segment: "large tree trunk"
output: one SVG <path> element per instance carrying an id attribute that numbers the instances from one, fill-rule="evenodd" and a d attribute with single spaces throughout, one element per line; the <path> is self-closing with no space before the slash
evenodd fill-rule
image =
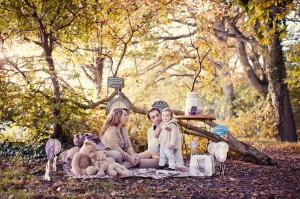
<path id="1" fill-rule="evenodd" d="M 255 163 L 265 165 L 273 165 L 272 159 L 263 153 L 259 151 L 255 148 L 245 143 L 239 141 L 233 136 L 229 133 L 226 139 L 226 140 L 206 130 L 189 124 L 181 121 L 179 121 L 179 124 L 183 126 L 186 129 L 185 132 L 186 133 L 198 136 L 204 137 L 210 140 L 215 141 L 224 141 L 228 144 L 231 151 L 236 152 L 241 155 L 242 158 L 245 159 L 249 160 Z M 209 124 L 213 125 L 213 122 Z"/>
<path id="2" fill-rule="evenodd" d="M 264 96 L 266 97 L 267 91 L 271 93 L 272 99 L 272 103 L 274 108 L 275 114 L 275 118 L 277 127 L 278 135 L 282 141 L 297 141 L 297 137 L 295 125 L 290 101 L 289 92 L 287 86 L 284 82 L 286 76 L 286 72 L 283 55 L 282 49 L 279 38 L 279 33 L 275 33 L 273 38 L 271 38 L 271 45 L 268 50 L 268 60 L 266 65 L 267 81 L 262 81 L 256 76 L 250 63 L 249 62 L 248 56 L 246 51 L 245 44 L 242 40 L 236 39 L 239 58 L 244 68 L 250 83 L 256 90 Z M 228 21 L 229 32 L 240 36 L 241 34 L 233 22 Z"/>
<path id="3" fill-rule="evenodd" d="M 260 80 L 258 76 L 256 74 L 251 64 L 250 64 L 248 55 L 246 50 L 245 43 L 244 41 L 237 39 L 236 40 L 236 44 L 239 60 L 243 67 L 243 69 L 248 79 L 249 84 L 259 92 L 262 96 L 266 96 L 268 92 L 268 82 Z M 240 31 L 237 28 L 235 24 L 232 23 L 234 22 L 228 21 L 227 26 L 228 24 L 229 31 L 230 33 L 238 35 L 241 35 Z"/>
<path id="4" fill-rule="evenodd" d="M 240 62 L 242 63 L 244 71 L 248 79 L 250 85 L 258 91 L 261 95 L 266 96 L 268 91 L 267 88 L 267 83 L 263 83 L 255 73 L 252 67 L 249 62 L 248 56 L 246 50 L 245 45 L 243 41 L 237 41 L 237 48 Z"/>
<path id="5" fill-rule="evenodd" d="M 69 140 L 67 135 L 64 134 L 63 131 L 61 120 L 61 112 L 60 108 L 61 102 L 61 94 L 60 87 L 58 79 L 56 72 L 52 55 L 53 46 L 53 42 L 51 33 L 46 33 L 44 28 L 42 26 L 41 28 L 41 32 L 40 30 L 42 47 L 44 51 L 45 57 L 46 63 L 47 61 L 48 68 L 50 72 L 50 77 L 53 87 L 54 93 L 53 104 L 54 104 L 53 108 L 52 113 L 55 119 L 55 121 L 53 125 L 53 132 L 52 137 L 60 140 L 63 142 L 65 142 Z"/>
<path id="6" fill-rule="evenodd" d="M 267 65 L 267 75 L 269 83 L 269 89 L 271 93 L 272 98 L 272 102 L 275 113 L 276 125 L 277 125 L 278 135 L 282 141 L 286 141 L 295 142 L 297 141 L 297 137 L 294 119 L 291 106 L 289 93 L 287 85 L 284 81 L 286 77 L 286 70 L 283 56 L 282 47 L 280 43 L 279 36 L 280 35 L 276 34 L 275 35 L 271 42 L 272 42 L 269 58 L 269 62 Z"/>
<path id="7" fill-rule="evenodd" d="M 268 84 L 265 80 L 261 80 L 257 75 L 254 70 L 254 68 L 250 63 L 248 55 L 246 50 L 245 41 L 243 40 L 244 36 L 242 34 L 236 26 L 235 22 L 234 22 L 227 17 L 225 17 L 220 21 L 215 23 L 214 26 L 215 35 L 219 41 L 226 41 L 229 34 L 230 35 L 235 35 L 234 37 L 236 40 L 236 47 L 239 59 L 240 62 L 243 67 L 243 69 L 250 85 L 258 91 L 261 95 L 266 96 L 268 91 Z M 228 32 L 227 29 L 226 31 L 225 24 L 228 29 Z"/>

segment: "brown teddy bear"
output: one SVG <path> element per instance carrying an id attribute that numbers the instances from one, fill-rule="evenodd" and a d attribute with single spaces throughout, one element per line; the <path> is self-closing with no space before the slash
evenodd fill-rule
<path id="1" fill-rule="evenodd" d="M 72 170 L 71 168 L 72 173 L 76 176 L 79 175 L 92 175 L 97 173 L 98 169 L 98 167 L 93 164 L 92 161 L 95 157 L 96 153 L 96 145 L 94 142 L 87 140 L 86 140 L 80 149 L 79 152 L 75 153 L 75 154 L 72 160 L 71 166 Z"/>
<path id="2" fill-rule="evenodd" d="M 103 176 L 106 174 L 108 174 L 110 176 L 116 176 L 119 174 L 122 176 L 129 176 L 130 174 L 129 170 L 125 167 L 124 166 L 117 163 L 116 163 L 114 159 L 107 157 L 104 151 L 97 151 L 96 154 L 95 158 L 93 161 L 93 163 L 97 166 L 99 170 L 98 169 L 97 175 L 102 176 Z"/>

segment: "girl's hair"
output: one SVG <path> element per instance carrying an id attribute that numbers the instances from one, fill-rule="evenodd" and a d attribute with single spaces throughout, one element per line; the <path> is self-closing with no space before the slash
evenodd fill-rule
<path id="1" fill-rule="evenodd" d="M 172 108 L 171 110 L 168 106 L 167 108 L 165 108 L 161 111 L 164 112 L 169 112 L 171 116 L 172 117 L 173 117 L 173 113 Z"/>
<path id="2" fill-rule="evenodd" d="M 99 132 L 99 137 L 103 137 L 102 136 L 109 127 L 114 126 L 118 126 L 120 122 L 121 117 L 123 113 L 123 111 L 124 109 L 127 113 L 128 111 L 128 110 L 124 108 L 115 108 L 117 109 L 113 109 L 109 115 L 107 119 L 101 129 L 100 134 Z"/>

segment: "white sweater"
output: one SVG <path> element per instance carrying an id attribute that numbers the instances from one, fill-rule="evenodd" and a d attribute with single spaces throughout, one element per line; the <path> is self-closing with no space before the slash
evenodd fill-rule
<path id="1" fill-rule="evenodd" d="M 154 135 L 154 125 L 153 125 L 148 129 L 147 134 L 148 149 L 151 153 L 158 154 L 159 154 L 159 144 L 158 137 L 157 139 Z"/>
<path id="2" fill-rule="evenodd" d="M 181 133 L 178 125 L 177 122 L 175 122 L 176 126 L 176 132 L 177 136 L 176 143 L 175 149 L 176 147 L 175 154 L 175 160 L 176 166 L 180 167 L 184 165 L 184 163 L 182 153 L 182 135 Z M 148 150 L 152 151 L 150 152 L 156 152 L 158 155 L 159 151 L 159 139 L 154 137 L 154 125 L 152 125 L 148 130 L 147 136 L 148 140 Z"/>

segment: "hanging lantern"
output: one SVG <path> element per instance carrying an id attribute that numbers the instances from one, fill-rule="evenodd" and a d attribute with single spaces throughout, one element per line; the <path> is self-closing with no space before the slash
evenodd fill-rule
<path id="1" fill-rule="evenodd" d="M 108 103 L 106 107 L 107 113 L 109 113 L 114 109 L 118 108 L 122 108 L 127 110 L 130 111 L 130 105 L 128 101 L 124 99 L 120 96 L 117 95 L 117 96 L 110 101 Z"/>
<path id="2" fill-rule="evenodd" d="M 155 101 L 152 105 L 153 108 L 158 108 L 160 110 L 165 109 L 163 108 L 168 108 L 169 106 L 167 102 L 160 100 L 159 101 Z"/>

